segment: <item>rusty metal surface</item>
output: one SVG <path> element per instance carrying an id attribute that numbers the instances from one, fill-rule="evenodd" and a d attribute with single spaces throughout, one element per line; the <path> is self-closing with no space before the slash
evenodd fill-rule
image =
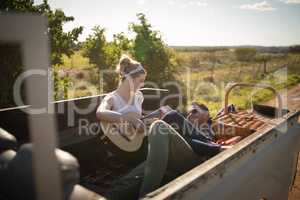
<path id="1" fill-rule="evenodd" d="M 267 127 L 252 134 L 234 146 L 233 148 L 223 152 L 159 189 L 147 195 L 144 199 L 228 199 L 232 200 L 237 199 L 261 199 L 261 198 L 278 200 L 287 199 L 289 188 L 292 182 L 293 174 L 295 170 L 295 164 L 300 143 L 300 125 L 296 122 L 299 112 L 292 112 Z"/>
<path id="2" fill-rule="evenodd" d="M 117 157 L 111 157 L 106 159 L 104 163 L 100 166 L 99 166 L 97 170 L 87 174 L 81 178 L 80 183 L 83 186 L 99 194 L 103 194 L 114 188 L 113 181 L 127 174 L 133 167 L 133 166 L 126 165 L 123 163 L 119 161 Z"/>

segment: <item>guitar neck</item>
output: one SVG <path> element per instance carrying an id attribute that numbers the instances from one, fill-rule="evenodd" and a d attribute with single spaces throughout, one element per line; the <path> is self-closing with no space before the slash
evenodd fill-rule
<path id="1" fill-rule="evenodd" d="M 150 113 L 141 118 L 141 119 L 147 126 L 151 124 L 151 123 L 153 121 L 149 119 L 151 119 L 156 118 L 160 119 L 162 116 L 163 115 L 167 113 L 167 112 L 173 110 L 168 106 L 164 106 L 162 107 L 161 107 Z M 148 119 L 150 123 L 150 124 L 147 124 L 147 123 Z"/>
<path id="2" fill-rule="evenodd" d="M 151 118 L 160 118 L 161 113 L 160 109 L 158 109 L 148 114 L 141 118 L 142 121 L 144 121 Z"/>

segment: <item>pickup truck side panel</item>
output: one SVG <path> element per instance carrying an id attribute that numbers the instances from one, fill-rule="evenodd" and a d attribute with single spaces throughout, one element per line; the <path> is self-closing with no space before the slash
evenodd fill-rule
<path id="1" fill-rule="evenodd" d="M 298 113 L 290 113 L 276 126 L 249 136 L 231 149 L 225 151 L 190 171 L 161 188 L 147 195 L 144 199 L 184 199 L 227 200 L 231 200 L 250 199 L 248 200 L 260 199 L 283 200 L 288 198 L 289 189 L 293 182 L 294 176 L 296 171 L 297 159 L 300 143 L 300 127 L 297 121 Z"/>

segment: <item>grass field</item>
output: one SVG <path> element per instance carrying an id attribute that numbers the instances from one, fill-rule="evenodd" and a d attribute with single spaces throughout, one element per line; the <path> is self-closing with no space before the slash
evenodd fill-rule
<path id="1" fill-rule="evenodd" d="M 225 91 L 226 84 L 233 82 L 243 82 L 263 84 L 267 84 L 272 86 L 278 90 L 282 90 L 290 87 L 300 82 L 300 78 L 299 74 L 295 73 L 291 73 L 286 70 L 286 68 L 279 69 L 267 75 L 259 77 L 252 77 L 251 72 L 252 71 L 250 67 L 246 67 L 242 69 L 241 74 L 244 74 L 240 77 L 235 71 L 231 71 L 231 69 L 225 68 L 215 70 L 214 78 L 214 82 L 207 81 L 206 79 L 209 75 L 210 72 L 206 70 L 204 71 L 195 71 L 181 75 L 181 80 L 184 80 L 185 84 L 186 84 L 190 94 L 189 98 L 189 102 L 194 101 L 200 102 L 206 104 L 210 109 L 213 115 L 222 107 L 222 103 L 224 99 Z M 272 98 L 274 94 L 271 91 L 263 89 L 258 90 L 251 88 L 239 88 L 234 90 L 233 90 L 230 96 L 230 103 L 236 104 L 239 108 L 243 109 L 251 107 L 251 103 L 257 103 L 266 101 Z"/>
<path id="2" fill-rule="evenodd" d="M 290 87 L 300 82 L 300 55 L 289 54 L 285 55 L 279 54 L 271 54 L 272 58 L 267 64 L 267 73 L 263 73 L 263 63 L 255 61 L 249 62 L 240 62 L 236 60 L 234 52 L 231 49 L 214 52 L 200 51 L 193 51 L 185 52 L 177 51 L 176 56 L 179 62 L 179 72 L 176 78 L 183 82 L 187 88 L 188 102 L 197 101 L 206 104 L 214 115 L 222 106 L 225 89 L 226 84 L 233 82 L 241 82 L 262 83 L 271 85 L 277 89 L 282 90 Z M 64 56 L 64 64 L 58 67 L 61 80 L 67 76 L 69 81 L 68 95 L 61 95 L 59 99 L 68 98 L 72 98 L 100 94 L 97 78 L 98 68 L 89 64 L 88 59 L 83 57 L 79 50 L 70 58 Z M 229 101 L 242 109 L 251 107 L 252 103 L 264 102 L 273 97 L 273 94 L 267 90 L 254 90 L 250 88 L 241 88 L 233 91 Z"/>

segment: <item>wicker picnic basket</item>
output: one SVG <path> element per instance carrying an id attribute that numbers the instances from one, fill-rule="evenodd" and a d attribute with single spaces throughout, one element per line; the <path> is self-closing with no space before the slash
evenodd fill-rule
<path id="1" fill-rule="evenodd" d="M 255 87 L 267 89 L 271 90 L 277 96 L 278 104 L 277 116 L 281 116 L 282 104 L 282 99 L 280 95 L 276 91 L 273 87 L 266 85 L 261 84 L 239 83 L 235 83 L 228 86 L 226 90 L 224 104 L 224 110 L 222 114 L 213 119 L 213 130 L 215 134 L 215 139 L 223 138 L 230 138 L 236 136 L 240 136 L 243 138 L 264 127 L 265 127 L 268 122 L 265 117 L 256 113 L 252 110 L 247 110 L 231 112 L 228 111 L 228 101 L 229 95 L 233 88 L 238 87 Z"/>

